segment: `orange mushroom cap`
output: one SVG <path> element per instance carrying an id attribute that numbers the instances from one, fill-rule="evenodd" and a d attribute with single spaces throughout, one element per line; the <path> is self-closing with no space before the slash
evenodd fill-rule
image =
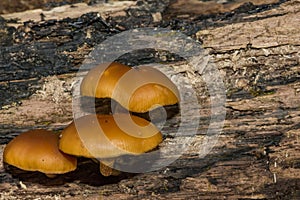
<path id="1" fill-rule="evenodd" d="M 121 105 L 131 111 L 140 113 L 147 112 L 156 108 L 160 106 L 173 105 L 179 102 L 179 92 L 175 84 L 164 74 L 160 71 L 152 67 L 146 66 L 142 66 L 137 68 L 133 68 L 125 75 L 121 77 L 117 85 L 113 94 L 112 98 L 117 100 Z"/>
<path id="2" fill-rule="evenodd" d="M 74 157 L 66 154 L 62 152 L 58 149 L 58 145 L 59 135 L 47 130 L 39 129 L 28 131 L 19 135 L 7 144 L 4 150 L 3 159 L 5 163 L 9 164 L 24 170 L 31 171 L 39 171 L 46 174 L 60 174 L 69 172 L 75 170 L 77 165 L 77 159 Z"/>
<path id="3" fill-rule="evenodd" d="M 91 69 L 85 77 L 82 82 L 80 86 L 80 89 L 81 95 L 86 96 L 101 98 L 111 98 L 113 90 L 114 90 L 116 84 L 121 77 L 127 72 L 131 69 L 130 67 L 116 62 L 114 62 L 110 64 L 109 63 L 105 63 L 101 64 L 96 67 Z"/>
<path id="4" fill-rule="evenodd" d="M 153 124 L 137 116 L 130 116 L 135 124 L 135 125 L 127 123 L 128 115 L 124 114 L 118 114 L 114 115 L 87 115 L 77 119 L 62 131 L 59 143 L 59 147 L 64 153 L 91 158 L 110 158 L 128 154 L 140 154 L 151 150 L 158 146 L 158 145 L 162 140 L 162 135 Z M 117 123 L 119 123 L 124 126 L 120 128 Z M 127 127 L 124 127 L 125 123 Z M 120 129 L 124 128 L 124 130 Z"/>

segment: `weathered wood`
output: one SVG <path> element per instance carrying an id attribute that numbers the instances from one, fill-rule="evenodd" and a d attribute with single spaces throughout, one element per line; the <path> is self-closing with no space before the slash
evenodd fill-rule
<path id="1" fill-rule="evenodd" d="M 189 78 L 197 92 L 202 107 L 199 133 L 189 145 L 189 150 L 173 163 L 155 172 L 133 175 L 124 173 L 121 177 L 108 178 L 102 177 L 98 171 L 98 166 L 89 160 L 81 159 L 79 169 L 72 173 L 49 179 L 38 173 L 29 173 L 12 169 L 6 171 L 0 163 L 0 190 L 2 199 L 16 198 L 71 199 L 95 199 L 99 198 L 110 199 L 264 199 L 300 199 L 300 146 L 299 141 L 300 123 L 300 51 L 298 27 L 300 11 L 300 2 L 296 0 L 277 2 L 273 4 L 236 7 L 235 10 L 217 14 L 203 15 L 195 12 L 192 16 L 187 16 L 171 13 L 172 8 L 161 6 L 162 22 L 148 23 L 154 26 L 159 25 L 184 32 L 201 42 L 210 55 L 210 61 L 215 64 L 223 75 L 227 93 L 226 110 L 227 114 L 224 127 L 214 148 L 207 156 L 200 158 L 197 154 L 202 141 L 210 119 L 210 102 L 205 83 L 199 74 L 182 61 L 166 64 L 177 72 Z M 15 61 L 31 66 L 22 71 L 21 76 L 8 84 L 16 84 L 17 90 L 30 93 L 19 99 L 19 104 L 10 104 L 10 99 L 0 111 L 0 134 L 1 148 L 20 132 L 37 127 L 60 130 L 72 120 L 71 93 L 76 70 L 78 66 L 94 45 L 111 35 L 121 31 L 120 27 L 127 29 L 137 26 L 142 27 L 147 17 L 136 23 L 119 16 L 110 20 L 106 17 L 105 23 L 109 22 L 109 27 L 105 26 L 101 18 L 96 18 L 91 24 L 87 23 L 96 14 L 88 14 L 84 17 L 51 22 L 35 22 L 28 25 L 32 31 L 27 34 L 28 38 L 20 34 L 20 39 L 5 43 L 1 48 L 9 51 L 17 45 L 31 45 L 36 49 L 41 45 L 48 45 L 49 49 L 55 46 L 57 56 L 66 56 L 61 58 L 62 68 L 45 67 L 45 75 L 41 69 L 33 67 L 39 59 L 33 57 L 29 50 L 16 56 Z M 78 44 L 68 31 L 73 23 L 79 20 L 83 21 L 82 27 L 73 29 L 79 32 L 77 36 L 81 42 L 79 47 L 66 51 L 65 44 L 69 47 L 77 47 Z M 165 126 L 165 138 L 161 148 L 177 140 L 172 133 L 178 129 L 168 126 L 171 122 Z M 83 44 L 88 41 L 83 35 L 88 28 L 93 30 L 95 24 L 102 28 L 93 38 L 93 43 Z M 24 80 L 34 82 L 33 92 L 28 92 L 28 88 L 19 89 L 17 83 Z M 9 72 L 12 59 L 11 53 L 6 53 L 1 61 Z M 3 81 L 1 85 L 9 92 L 13 89 Z M 40 56 L 42 61 L 50 57 L 41 51 Z M 22 25 L 15 33 L 24 33 Z M 8 27 L 4 26 L 2 33 L 6 33 Z M 14 77 L 8 74 L 1 79 Z M 185 133 L 189 132 L 190 128 L 186 126 Z M 34 75 L 27 74 L 22 73 L 31 71 Z M 181 116 L 175 115 L 173 121 Z M 35 78 L 40 72 L 40 78 Z"/>
<path id="2" fill-rule="evenodd" d="M 47 21 L 40 21 L 36 15 L 36 10 L 33 14 L 33 21 L 24 21 L 29 19 L 28 13 L 20 14 L 4 15 L 8 20 L 14 18 L 22 17 L 20 23 L 24 22 L 16 29 L 10 26 L 16 26 L 16 23 L 11 24 L 2 19 L 1 24 L 2 28 L 0 33 L 2 36 L 0 40 L 0 81 L 1 89 L 0 98 L 1 106 L 10 103 L 15 102 L 20 98 L 28 97 L 36 89 L 30 88 L 28 79 L 45 77 L 49 75 L 55 75 L 77 71 L 81 63 L 91 50 L 95 46 L 103 41 L 108 37 L 127 29 L 151 24 L 153 20 L 152 11 L 155 6 L 158 11 L 163 10 L 166 5 L 165 3 L 159 1 L 152 3 L 147 3 L 137 6 L 131 6 L 129 2 L 117 3 L 112 5 L 87 7 L 86 4 L 80 4 L 71 8 L 63 7 L 64 13 L 59 15 L 55 15 L 58 9 L 46 12 L 46 17 L 50 19 Z M 9 89 L 10 93 L 6 94 L 6 89 Z M 78 16 L 73 18 L 68 18 L 68 16 Z M 19 89 L 13 88 L 16 84 Z"/>

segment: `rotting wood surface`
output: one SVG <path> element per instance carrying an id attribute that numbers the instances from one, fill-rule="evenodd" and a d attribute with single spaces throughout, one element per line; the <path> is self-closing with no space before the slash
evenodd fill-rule
<path id="1" fill-rule="evenodd" d="M 299 34 L 297 30 L 299 22 L 300 2 L 295 0 L 262 7 L 246 6 L 249 10 L 240 13 L 238 9 L 230 13 L 207 16 L 194 16 L 192 21 L 187 20 L 192 16 L 181 15 L 180 19 L 169 19 L 169 10 L 164 3 L 160 12 L 166 9 L 162 14 L 162 21 L 153 23 L 151 19 L 148 24 L 157 25 L 183 31 L 201 42 L 224 77 L 227 97 L 226 106 L 227 113 L 224 128 L 214 149 L 205 158 L 198 158 L 195 145 L 203 139 L 202 133 L 196 136 L 193 144 L 189 144 L 191 148 L 172 164 L 158 171 L 142 174 L 131 175 L 126 173 L 119 177 L 105 178 L 98 173 L 98 166 L 92 162 L 82 159 L 77 171 L 50 180 L 40 173 L 27 173 L 13 169 L 17 173 L 13 176 L 0 165 L 1 175 L 0 189 L 2 199 L 32 199 L 36 198 L 49 199 L 57 198 L 66 199 L 95 199 L 99 198 L 110 199 L 240 199 L 300 199 L 300 193 L 300 150 L 299 140 L 300 126 L 300 93 Z M 44 127 L 55 130 L 60 130 L 72 120 L 71 89 L 76 71 L 83 59 L 96 43 L 120 31 L 147 24 L 147 16 L 133 25 L 128 18 L 125 24 L 123 17 L 117 17 L 107 28 L 98 18 L 101 29 L 96 35 L 91 37 L 92 43 L 71 43 L 75 40 L 58 32 L 67 34 L 68 27 L 64 21 L 47 22 L 39 22 L 27 25 L 33 30 L 26 33 L 24 25 L 15 30 L 4 27 L 0 33 L 4 35 L 11 30 L 21 35 L 9 40 L 1 40 L 1 51 L 6 50 L 7 54 L 2 54 L 1 67 L 6 66 L 9 72 L 11 60 L 5 60 L 3 55 L 10 57 L 13 48 L 24 45 L 33 47 L 32 52 L 40 45 L 56 49 L 56 56 L 68 55 L 57 66 L 63 67 L 57 71 L 49 67 L 52 62 L 42 70 L 45 74 L 39 72 L 31 74 L 21 73 L 33 70 L 31 66 L 48 58 L 47 51 L 39 55 L 41 59 L 25 53 L 15 56 L 16 62 L 29 66 L 26 70 L 19 69 L 21 75 L 12 82 L 13 77 L 9 73 L 1 77 L 1 93 L 6 89 L 15 90 L 25 93 L 30 87 L 32 91 L 25 96 L 19 95 L 17 101 L 11 99 L 5 102 L 0 112 L 1 125 L 0 132 L 2 150 L 6 143 L 21 132 L 36 127 Z M 209 103 L 203 81 L 200 76 L 183 62 L 179 61 L 167 64 L 176 71 L 184 74 L 192 80 L 195 88 L 199 91 L 199 100 L 203 106 L 202 115 L 205 120 L 201 122 L 200 133 L 207 128 L 209 116 Z M 86 31 L 94 27 L 90 25 L 84 24 L 81 28 L 88 27 L 79 38 L 86 42 Z M 172 142 L 173 137 L 167 137 L 162 145 Z M 66 44 L 75 48 L 69 51 L 63 49 Z M 18 82 L 26 82 L 21 89 Z M 154 16 L 148 13 L 148 18 Z M 156 60 L 163 60 L 160 56 Z M 119 28 L 115 33 L 115 27 Z"/>

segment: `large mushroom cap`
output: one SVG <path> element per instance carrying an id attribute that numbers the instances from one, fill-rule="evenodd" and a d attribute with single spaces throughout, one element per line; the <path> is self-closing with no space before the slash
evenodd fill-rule
<path id="1" fill-rule="evenodd" d="M 173 105 L 179 102 L 180 97 L 179 92 L 175 84 L 163 73 L 153 67 L 145 66 L 137 68 L 131 68 L 122 64 L 114 62 L 110 64 L 102 64 L 90 70 L 81 83 L 81 95 L 99 98 L 111 98 L 115 100 L 128 110 L 134 112 L 143 113 L 154 109 L 159 106 Z"/>
<path id="2" fill-rule="evenodd" d="M 9 164 L 24 170 L 31 171 L 38 171 L 42 172 L 46 174 L 60 174 L 69 172 L 75 170 L 77 165 L 77 160 L 74 156 L 67 155 L 58 149 L 58 143 L 59 135 L 47 130 L 40 129 L 36 129 L 21 134 L 15 138 L 7 144 L 4 150 L 3 158 L 5 163 Z"/>
<path id="3" fill-rule="evenodd" d="M 59 148 L 64 152 L 73 155 L 91 158 L 111 158 L 126 154 L 140 154 L 151 150 L 158 146 L 158 145 L 162 140 L 162 135 L 153 124 L 137 116 L 130 116 L 134 123 L 128 122 L 128 115 L 124 114 L 118 114 L 114 115 L 87 115 L 77 119 L 62 131 L 59 144 Z M 119 123 L 122 127 L 122 130 L 118 125 Z"/>

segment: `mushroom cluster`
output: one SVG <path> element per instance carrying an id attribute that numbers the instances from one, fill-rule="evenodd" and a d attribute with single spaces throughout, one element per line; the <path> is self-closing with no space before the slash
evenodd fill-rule
<path id="1" fill-rule="evenodd" d="M 114 162 L 117 157 L 125 155 L 140 155 L 156 148 L 163 140 L 162 134 L 155 125 L 143 118 L 131 114 L 117 113 L 113 115 L 109 114 L 90 114 L 76 119 L 70 124 L 62 130 L 61 134 L 57 134 L 43 129 L 32 130 L 21 134 L 15 138 L 5 147 L 3 157 L 4 162 L 24 170 L 41 172 L 50 177 L 56 174 L 61 174 L 76 170 L 77 157 L 83 157 L 90 158 L 99 162 L 101 174 L 105 176 L 118 175 L 120 172 L 114 169 Z M 114 62 L 110 64 L 102 64 L 90 70 L 81 83 L 81 95 L 97 98 L 112 98 L 128 111 L 141 113 L 147 112 L 160 106 L 177 104 L 179 100 L 179 93 L 175 85 L 160 71 L 150 67 L 133 68 L 119 63 Z"/>
<path id="2" fill-rule="evenodd" d="M 179 93 L 177 88 L 173 82 L 164 74 L 158 70 L 151 67 L 143 66 L 144 67 L 133 68 L 117 62 L 100 64 L 89 71 L 82 81 L 80 87 L 80 95 L 95 98 L 108 98 L 114 100 L 131 114 L 117 113 L 111 115 L 105 114 L 87 115 L 75 120 L 62 132 L 59 147 L 62 151 L 68 154 L 100 160 L 100 173 L 105 176 L 120 174 L 117 170 L 113 169 L 115 157 L 126 155 L 138 155 L 152 150 L 158 146 L 162 141 L 162 134 L 154 124 L 132 113 L 144 113 L 155 109 L 160 106 L 173 105 L 179 103 Z M 134 121 L 131 124 L 130 120 Z"/>
<path id="3" fill-rule="evenodd" d="M 80 90 L 82 96 L 87 96 L 97 98 L 109 98 L 113 99 L 126 109 L 132 112 L 139 113 L 144 113 L 152 110 L 160 106 L 164 106 L 177 104 L 179 101 L 179 92 L 175 84 L 164 74 L 155 68 L 148 66 L 142 66 L 137 68 L 133 68 L 116 62 L 109 64 L 101 64 L 89 71 L 82 81 Z"/>

